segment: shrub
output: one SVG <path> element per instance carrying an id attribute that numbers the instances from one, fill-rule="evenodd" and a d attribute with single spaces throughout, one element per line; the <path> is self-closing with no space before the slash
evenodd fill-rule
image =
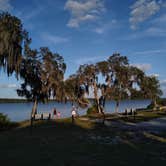
<path id="1" fill-rule="evenodd" d="M 8 119 L 7 115 L 5 115 L 1 113 L 0 114 L 0 123 L 5 123 L 3 124 L 8 123 L 9 123 L 9 119 Z"/>
<path id="2" fill-rule="evenodd" d="M 11 122 L 10 121 L 8 117 L 6 117 L 8 116 L 1 113 L 0 114 L 0 130 L 6 130 L 16 126 L 16 124 Z"/>
<path id="3" fill-rule="evenodd" d="M 160 106 L 166 106 L 166 99 L 165 98 L 161 98 L 157 100 L 157 105 Z M 154 107 L 154 103 L 152 101 L 151 104 L 147 106 L 147 109 L 153 109 Z"/>

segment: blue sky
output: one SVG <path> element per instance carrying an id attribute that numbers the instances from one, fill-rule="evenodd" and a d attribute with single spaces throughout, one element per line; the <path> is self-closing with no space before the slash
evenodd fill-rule
<path id="1" fill-rule="evenodd" d="M 166 95 L 166 72 L 165 68 L 166 60 L 166 0 L 30 0 L 26 1 L 16 0 L 0 0 L 0 11 L 8 11 L 22 20 L 24 27 L 29 33 L 30 37 L 32 37 L 32 48 L 38 48 L 42 46 L 48 46 L 52 51 L 57 52 L 63 56 L 67 65 L 67 70 L 65 76 L 66 77 L 75 72 L 80 64 L 91 63 L 106 59 L 115 52 L 119 52 L 123 55 L 126 55 L 129 59 L 131 64 L 135 65 L 144 70 L 149 75 L 155 75 L 159 78 L 165 97 Z M 17 96 L 15 89 L 19 86 L 19 83 L 14 76 L 8 78 L 6 74 L 1 71 L 0 74 L 0 98 L 5 97 L 11 98 Z"/>

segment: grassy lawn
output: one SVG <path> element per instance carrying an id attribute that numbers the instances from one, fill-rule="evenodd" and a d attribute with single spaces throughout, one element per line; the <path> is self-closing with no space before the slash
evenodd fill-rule
<path id="1" fill-rule="evenodd" d="M 149 111 L 144 110 L 138 111 L 136 115 L 135 114 L 135 118 L 134 115 L 124 115 L 120 113 L 121 114 L 107 114 L 105 115 L 106 119 L 106 120 L 115 121 L 120 121 L 131 122 L 135 123 L 147 121 L 157 118 L 166 117 L 166 111 L 155 111 L 147 110 Z M 101 119 L 104 117 L 98 114 L 94 114 L 96 115 L 87 115 L 83 116 L 83 117 L 91 119 L 91 120 L 96 119 Z"/>
<path id="2" fill-rule="evenodd" d="M 139 111 L 135 117 L 133 116 L 129 116 L 122 118 L 122 120 L 136 123 L 140 122 L 147 121 L 157 118 L 166 117 L 166 112 L 160 111 Z"/>
<path id="3" fill-rule="evenodd" d="M 19 128 L 10 131 L 0 132 L 0 164 L 6 166 L 12 165 L 21 166 L 37 165 L 44 166 L 51 166 L 55 165 L 60 166 L 94 166 L 117 165 L 127 166 L 130 165 L 153 165 L 166 166 L 166 142 L 165 144 L 166 133 L 161 133 L 161 135 L 157 135 L 152 133 L 143 132 L 136 133 L 129 131 L 122 131 L 115 127 L 106 127 L 101 124 L 95 124 L 94 122 L 77 120 L 73 126 L 71 123 L 71 119 L 63 119 L 65 120 L 36 122 L 31 133 L 29 126 L 29 122 L 22 122 Z"/>

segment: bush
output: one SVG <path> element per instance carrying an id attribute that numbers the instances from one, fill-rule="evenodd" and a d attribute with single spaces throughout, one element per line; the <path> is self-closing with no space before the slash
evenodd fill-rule
<path id="1" fill-rule="evenodd" d="M 166 99 L 164 98 L 160 99 L 158 99 L 157 102 L 158 105 L 162 106 L 166 106 Z"/>
<path id="2" fill-rule="evenodd" d="M 95 105 L 91 106 L 89 109 L 88 107 L 87 114 L 87 115 L 91 114 L 95 114 L 98 113 L 97 107 L 98 106 Z"/>
<path id="3" fill-rule="evenodd" d="M 5 115 L 1 113 L 0 114 L 0 130 L 6 130 L 11 128 L 16 127 L 16 123 L 14 123 L 10 122 L 9 117 L 8 119 L 7 115 Z"/>
<path id="4" fill-rule="evenodd" d="M 157 105 L 160 106 L 166 106 L 166 99 L 164 98 L 159 99 L 157 101 Z M 147 109 L 153 109 L 154 107 L 154 103 L 152 101 L 151 104 L 147 106 Z"/>
<path id="5" fill-rule="evenodd" d="M 0 123 L 5 123 L 3 124 L 9 123 L 9 119 L 8 119 L 7 115 L 2 114 L 1 112 L 0 114 Z"/>

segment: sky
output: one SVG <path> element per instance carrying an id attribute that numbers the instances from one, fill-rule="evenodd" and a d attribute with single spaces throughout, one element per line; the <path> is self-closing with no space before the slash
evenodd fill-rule
<path id="1" fill-rule="evenodd" d="M 105 60 L 115 52 L 119 52 L 120 54 L 128 57 L 130 64 L 134 65 L 145 71 L 147 75 L 155 75 L 160 81 L 161 87 L 166 98 L 166 71 L 165 67 L 166 63 L 166 0 L 30 0 L 26 1 L 20 0 L 0 0 L 0 11 L 7 11 L 21 19 L 24 27 L 29 33 L 29 35 L 32 39 L 32 48 L 39 48 L 47 45 L 53 52 L 58 53 L 63 56 L 67 66 L 65 77 L 66 78 L 71 74 L 75 73 L 80 64 L 90 63 L 94 63 L 98 61 Z M 15 76 L 7 77 L 7 74 L 0 70 L 0 98 L 18 98 L 16 90 L 21 82 L 16 80 Z"/>

